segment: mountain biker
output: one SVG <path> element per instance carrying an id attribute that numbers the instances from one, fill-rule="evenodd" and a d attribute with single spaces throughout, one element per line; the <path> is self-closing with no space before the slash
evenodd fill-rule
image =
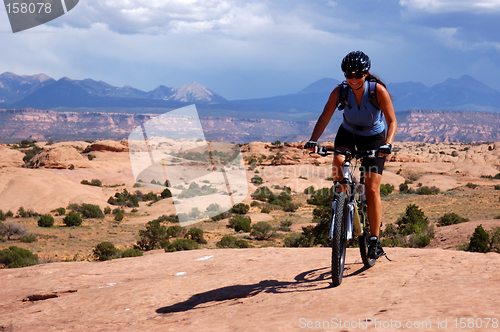
<path id="1" fill-rule="evenodd" d="M 337 133 L 334 144 L 337 149 L 346 148 L 353 151 L 379 150 L 379 156 L 373 159 L 363 158 L 361 167 L 364 171 L 365 186 L 371 235 L 369 242 L 369 257 L 375 259 L 385 254 L 379 240 L 379 234 L 382 216 L 382 208 L 380 194 L 380 184 L 386 156 L 392 152 L 392 146 L 397 127 L 397 122 L 390 96 L 384 83 L 370 73 L 371 62 L 368 56 L 360 51 L 354 51 L 346 55 L 343 59 L 341 65 L 347 84 L 340 84 L 333 90 L 315 126 L 310 139 L 305 145 L 304 149 L 311 149 L 315 148 L 319 139 L 339 104 L 340 90 L 343 86 L 347 88 L 347 92 L 344 110 L 344 120 Z M 333 174 L 334 181 L 341 181 L 343 177 L 341 168 L 344 158 L 341 154 L 334 153 Z M 375 81 L 375 94 L 378 105 L 370 101 L 369 81 Z"/>

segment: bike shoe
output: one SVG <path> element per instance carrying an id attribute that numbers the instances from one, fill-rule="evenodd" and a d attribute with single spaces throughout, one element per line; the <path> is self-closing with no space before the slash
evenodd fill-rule
<path id="1" fill-rule="evenodd" d="M 369 258 L 372 259 L 377 259 L 382 256 L 386 254 L 385 253 L 382 247 L 378 238 L 376 237 L 371 237 L 369 241 L 368 250 Z"/>

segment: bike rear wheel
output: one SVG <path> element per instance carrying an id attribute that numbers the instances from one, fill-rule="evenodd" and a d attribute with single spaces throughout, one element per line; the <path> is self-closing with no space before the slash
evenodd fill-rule
<path id="1" fill-rule="evenodd" d="M 341 284 L 343 276 L 346 252 L 347 238 L 348 208 L 348 202 L 346 193 L 343 192 L 337 195 L 336 211 L 334 221 L 334 229 L 332 241 L 332 263 L 331 267 L 332 273 L 332 280 L 333 286 L 337 286 Z"/>

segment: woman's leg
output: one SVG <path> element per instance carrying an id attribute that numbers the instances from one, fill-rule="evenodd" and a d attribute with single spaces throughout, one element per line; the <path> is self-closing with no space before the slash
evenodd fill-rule
<path id="1" fill-rule="evenodd" d="M 381 224 L 382 216 L 382 209 L 380 191 L 380 185 L 382 176 L 380 174 L 373 172 L 365 172 L 365 186 L 367 202 L 368 212 L 368 216 L 370 223 L 370 227 L 371 235 L 379 237 L 379 233 Z"/>

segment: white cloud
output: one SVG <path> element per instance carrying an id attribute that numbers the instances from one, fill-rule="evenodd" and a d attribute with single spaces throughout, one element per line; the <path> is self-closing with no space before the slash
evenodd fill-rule
<path id="1" fill-rule="evenodd" d="M 399 3 L 401 6 L 412 10 L 423 11 L 431 13 L 460 12 L 489 12 L 493 11 L 495 12 L 500 11 L 500 0 L 400 0 Z"/>

